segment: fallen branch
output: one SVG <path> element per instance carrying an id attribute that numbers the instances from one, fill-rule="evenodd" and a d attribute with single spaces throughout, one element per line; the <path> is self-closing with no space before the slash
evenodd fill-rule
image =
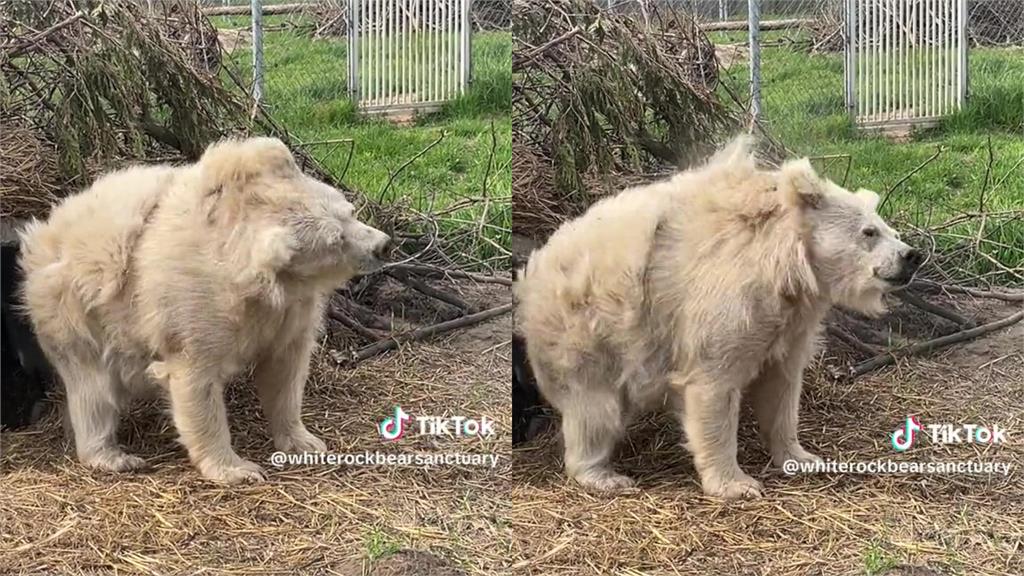
<path id="1" fill-rule="evenodd" d="M 390 338 L 362 348 L 354 353 L 349 357 L 338 351 L 330 351 L 331 357 L 339 364 L 352 365 L 387 351 L 397 348 L 402 344 L 422 340 L 433 336 L 478 323 L 511 311 L 513 304 L 509 303 L 500 306 L 433 325 L 417 329 L 407 333 L 395 335 Z"/>
<path id="2" fill-rule="evenodd" d="M 910 289 L 939 291 L 954 294 L 964 294 L 979 298 L 983 298 L 996 299 L 1011 302 L 1024 302 L 1024 292 L 1018 293 L 1013 293 L 981 290 L 973 288 L 950 285 L 924 280 L 919 280 L 911 283 L 909 287 Z"/>
<path id="3" fill-rule="evenodd" d="M 781 19 L 775 20 L 760 21 L 759 26 L 759 30 L 776 30 L 809 27 L 817 22 L 815 19 Z M 741 21 L 733 21 L 704 23 L 700 24 L 701 30 L 706 32 L 711 31 L 724 31 L 747 30 L 749 26 L 747 20 Z"/>
<path id="4" fill-rule="evenodd" d="M 305 12 L 310 10 L 312 6 L 310 4 L 298 3 L 292 3 L 288 4 L 272 4 L 262 6 L 262 13 L 265 15 L 271 15 L 297 13 Z M 247 3 L 243 5 L 205 8 L 201 10 L 204 15 L 209 17 L 214 16 L 243 15 L 249 15 L 251 12 L 251 6 Z"/>
<path id="5" fill-rule="evenodd" d="M 404 272 L 392 269 L 384 272 L 385 274 L 399 282 L 406 285 L 422 294 L 449 304 L 466 312 L 471 312 L 475 311 L 475 307 L 454 295 L 443 291 L 428 285 Z"/>
<path id="6" fill-rule="evenodd" d="M 492 276 L 484 275 L 458 270 L 452 270 L 421 264 L 395 264 L 385 266 L 385 270 L 395 270 L 419 275 L 427 277 L 440 277 L 458 279 L 466 279 L 481 283 L 489 283 L 510 286 L 514 285 L 512 279 L 499 276 Z"/>
<path id="7" fill-rule="evenodd" d="M 953 344 L 973 339 L 990 332 L 1015 324 L 1024 318 L 1024 310 L 1003 319 L 945 336 L 875 356 L 850 368 L 849 377 L 853 378 L 894 363 L 900 358 L 928 352 L 949 346 Z"/>
<path id="8" fill-rule="evenodd" d="M 551 48 L 575 36 L 583 30 L 577 26 L 558 36 L 546 43 L 538 47 L 529 50 L 523 53 L 520 58 L 514 58 L 513 69 L 517 70 L 522 66 L 530 63 L 538 56 L 542 54 Z"/>
<path id="9" fill-rule="evenodd" d="M 894 295 L 906 303 L 916 307 L 924 311 L 951 321 L 962 327 L 971 327 L 976 325 L 974 322 L 960 315 L 953 311 L 929 302 L 916 295 L 909 292 L 905 289 L 894 292 Z"/>
<path id="10" fill-rule="evenodd" d="M 82 11 L 78 11 L 67 18 L 17 44 L 0 46 L 0 52 L 6 52 L 7 59 L 13 59 L 19 56 L 29 48 L 39 43 L 60 30 L 76 22 L 86 14 Z"/>

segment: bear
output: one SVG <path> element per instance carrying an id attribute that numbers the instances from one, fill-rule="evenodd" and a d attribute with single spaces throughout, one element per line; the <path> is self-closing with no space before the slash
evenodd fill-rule
<path id="1" fill-rule="evenodd" d="M 206 479 L 228 483 L 263 480 L 262 467 L 240 457 L 232 448 L 224 398 L 224 385 L 250 367 L 275 448 L 291 452 L 323 452 L 327 446 L 300 421 L 303 387 L 326 303 L 332 292 L 354 276 L 380 269 L 390 250 L 389 236 L 357 220 L 353 206 L 338 189 L 302 173 L 289 149 L 277 138 L 258 137 L 215 142 L 193 164 L 136 166 L 110 173 L 55 206 L 46 220 L 30 222 L 21 233 L 24 305 L 42 348 L 64 383 L 77 458 L 87 466 L 118 472 L 143 468 L 146 461 L 121 450 L 116 435 L 120 412 L 133 397 L 159 395 L 168 398 L 174 425 L 191 460 Z"/>
<path id="2" fill-rule="evenodd" d="M 5 243 L 0 248 L 0 279 L 2 283 L 2 306 L 0 312 L 0 363 L 3 387 L 0 391 L 0 429 L 17 429 L 28 425 L 37 420 L 43 413 L 46 396 L 52 380 L 52 369 L 40 347 L 28 321 L 20 312 L 19 294 L 23 279 L 21 271 L 17 264 L 20 254 L 19 245 Z"/>
<path id="3" fill-rule="evenodd" d="M 565 473 L 585 488 L 611 492 L 634 486 L 634 480 L 613 470 L 609 461 L 632 416 L 664 407 L 677 413 L 705 495 L 730 499 L 762 496 L 762 485 L 738 467 L 737 432 L 742 398 L 750 399 L 761 436 L 775 464 L 821 461 L 797 441 L 798 411 L 803 372 L 812 355 L 826 312 L 834 305 L 873 315 L 884 312 L 883 294 L 908 283 L 924 258 L 877 215 L 878 195 L 868 190 L 851 192 L 817 174 L 807 159 L 791 160 L 772 170 L 757 164 L 752 137 L 740 136 L 718 151 L 707 162 L 663 181 L 624 190 L 591 206 L 583 215 L 562 225 L 529 259 L 516 285 L 518 331 L 525 339 L 530 366 L 543 397 L 561 413 Z"/>

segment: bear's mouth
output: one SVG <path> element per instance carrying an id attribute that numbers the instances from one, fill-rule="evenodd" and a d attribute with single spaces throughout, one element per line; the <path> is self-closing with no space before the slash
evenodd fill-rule
<path id="1" fill-rule="evenodd" d="M 894 276 L 887 277 L 876 274 L 875 277 L 888 284 L 890 288 L 895 288 L 902 287 L 910 283 L 915 274 L 911 273 L 909 274 L 901 274 Z"/>

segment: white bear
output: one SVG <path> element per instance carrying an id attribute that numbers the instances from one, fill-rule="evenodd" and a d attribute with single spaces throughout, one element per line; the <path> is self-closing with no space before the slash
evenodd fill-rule
<path id="1" fill-rule="evenodd" d="M 632 415 L 668 404 L 678 413 L 705 493 L 730 498 L 760 496 L 762 485 L 741 470 L 737 462 L 737 429 L 742 395 L 752 398 L 761 433 L 777 466 L 788 460 L 817 461 L 797 440 L 797 417 L 802 375 L 826 312 L 833 304 L 872 314 L 881 313 L 883 293 L 907 283 L 921 262 L 921 253 L 907 245 L 876 213 L 878 195 L 869 191 L 850 192 L 818 176 L 807 159 L 788 162 L 776 171 L 757 167 L 749 138 L 738 138 L 703 165 L 662 182 L 627 190 L 595 204 L 582 216 L 565 224 L 530 258 L 516 286 L 518 331 L 526 338 L 527 352 L 541 393 L 561 412 L 566 472 L 582 485 L 605 491 L 631 486 L 634 481 L 613 471 L 608 462 Z"/>
<path id="2" fill-rule="evenodd" d="M 134 167 L 107 175 L 54 208 L 47 221 L 30 224 L 22 235 L 25 305 L 42 347 L 64 381 L 78 459 L 84 464 L 113 471 L 141 468 L 145 461 L 122 451 L 116 440 L 119 413 L 131 397 L 155 389 L 168 395 L 174 422 L 192 461 L 206 478 L 229 483 L 262 479 L 261 467 L 238 456 L 232 448 L 223 395 L 225 383 L 253 364 L 256 383 L 275 446 L 282 451 L 324 451 L 326 446 L 301 423 L 301 400 L 310 358 L 325 304 L 332 291 L 355 275 L 378 269 L 389 247 L 389 236 L 356 220 L 352 206 L 339 191 L 302 173 L 285 145 L 275 138 L 256 138 L 213 144 L 195 165 Z"/>

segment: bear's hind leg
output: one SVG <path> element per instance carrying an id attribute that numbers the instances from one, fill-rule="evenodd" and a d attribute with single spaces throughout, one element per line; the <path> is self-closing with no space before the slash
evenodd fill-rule
<path id="1" fill-rule="evenodd" d="M 565 447 L 565 466 L 567 474 L 583 486 L 600 491 L 615 491 L 633 487 L 635 482 L 629 477 L 616 473 L 611 467 L 609 462 L 618 442 L 622 437 L 625 426 L 625 415 L 621 400 L 611 391 L 600 391 L 574 386 L 574 392 L 558 407 L 562 415 L 562 429 Z"/>
<path id="2" fill-rule="evenodd" d="M 114 472 L 121 472 L 143 468 L 148 465 L 142 458 L 127 454 L 118 445 L 116 437 L 122 400 L 118 380 L 98 359 L 83 360 L 59 354 L 49 354 L 65 385 L 67 396 L 67 415 L 70 421 L 77 455 L 80 462 L 85 465 Z"/>

